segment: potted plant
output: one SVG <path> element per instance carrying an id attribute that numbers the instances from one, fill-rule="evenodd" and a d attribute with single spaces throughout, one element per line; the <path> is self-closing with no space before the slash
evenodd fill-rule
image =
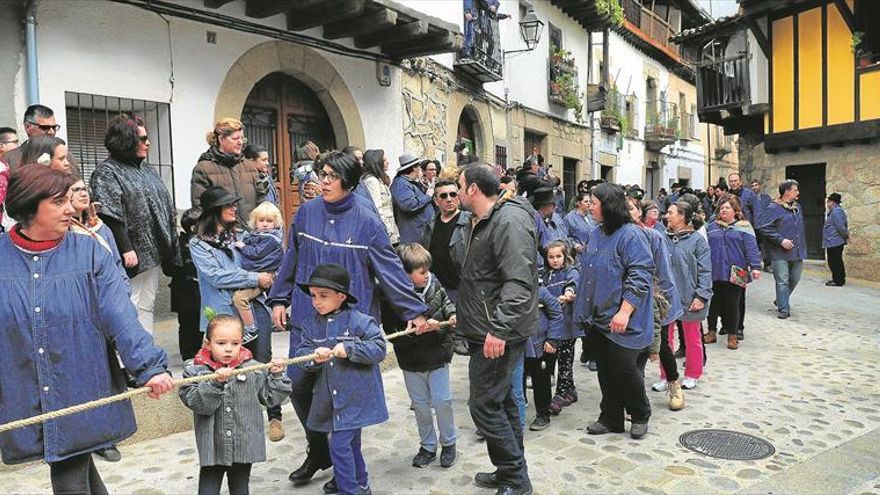
<path id="1" fill-rule="evenodd" d="M 857 66 L 861 68 L 869 66 L 873 63 L 872 62 L 870 54 L 862 49 L 861 47 L 864 37 L 864 33 L 860 31 L 854 31 L 852 35 L 852 49 L 857 61 Z"/>

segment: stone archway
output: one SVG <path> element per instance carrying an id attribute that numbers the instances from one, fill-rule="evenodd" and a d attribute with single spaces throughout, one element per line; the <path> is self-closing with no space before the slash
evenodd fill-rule
<path id="1" fill-rule="evenodd" d="M 473 102 L 456 91 L 450 99 L 447 115 L 447 161 L 453 164 L 457 154 L 453 150 L 459 130 L 459 124 L 465 114 L 472 124 L 473 133 L 477 146 L 477 157 L 482 161 L 488 163 L 494 163 L 494 139 L 492 130 L 486 126 L 490 118 L 488 114 L 489 110 L 485 103 Z"/>
<path id="2" fill-rule="evenodd" d="M 270 41 L 254 46 L 243 54 L 229 69 L 218 93 L 215 105 L 215 121 L 225 117 L 233 116 L 237 118 L 241 113 L 250 92 L 258 82 L 271 73 L 278 72 L 289 75 L 304 83 L 314 91 L 326 110 L 334 131 L 337 146 L 352 145 L 364 148 L 366 143 L 363 126 L 354 98 L 340 75 L 328 60 L 313 49 L 296 44 L 280 41 Z"/>

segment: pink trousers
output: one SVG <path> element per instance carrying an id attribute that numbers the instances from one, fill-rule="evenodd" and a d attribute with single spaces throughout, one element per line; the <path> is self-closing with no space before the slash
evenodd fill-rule
<path id="1" fill-rule="evenodd" d="M 700 321 L 681 321 L 684 335 L 685 355 L 686 362 L 684 376 L 688 378 L 696 379 L 700 379 L 703 371 L 703 357 L 702 336 L 700 328 Z M 676 333 L 676 323 L 674 322 L 668 325 L 668 332 L 667 336 L 670 350 L 675 350 L 674 342 Z M 660 369 L 662 379 L 666 379 L 665 372 L 661 364 Z"/>

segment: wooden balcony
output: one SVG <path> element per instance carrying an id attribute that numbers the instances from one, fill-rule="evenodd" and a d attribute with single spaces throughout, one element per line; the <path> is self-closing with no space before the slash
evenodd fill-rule
<path id="1" fill-rule="evenodd" d="M 727 113 L 742 114 L 742 109 L 747 108 L 751 105 L 749 67 L 749 53 L 744 53 L 738 56 L 699 64 L 697 68 L 697 95 L 698 111 L 702 120 L 713 123 L 720 123 L 721 117 L 720 112 L 724 109 Z"/>

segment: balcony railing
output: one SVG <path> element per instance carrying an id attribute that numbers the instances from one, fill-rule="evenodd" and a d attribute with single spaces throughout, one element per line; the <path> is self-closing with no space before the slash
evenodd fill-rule
<path id="1" fill-rule="evenodd" d="M 469 20 L 465 16 L 464 27 L 465 40 L 463 49 L 456 56 L 455 67 L 481 82 L 492 82 L 501 80 L 503 76 L 503 53 L 500 46 L 500 39 L 498 21 L 495 15 L 486 10 L 478 10 L 476 16 Z"/>
<path id="2" fill-rule="evenodd" d="M 738 56 L 699 64 L 697 68 L 697 88 L 698 106 L 701 112 L 749 106 L 750 99 L 749 55 L 745 53 Z"/>
<path id="3" fill-rule="evenodd" d="M 677 105 L 673 103 L 668 103 L 661 100 L 650 100 L 646 102 L 646 112 L 645 139 L 646 147 L 655 151 L 675 142 L 681 134 L 680 123 L 680 118 Z"/>
<path id="4" fill-rule="evenodd" d="M 644 7 L 638 0 L 620 0 L 624 11 L 624 18 L 635 26 L 646 35 L 655 43 L 674 53 L 676 55 L 680 55 L 680 50 L 678 45 L 669 41 L 669 38 L 677 34 L 668 23 L 657 14 L 649 9 Z"/>

